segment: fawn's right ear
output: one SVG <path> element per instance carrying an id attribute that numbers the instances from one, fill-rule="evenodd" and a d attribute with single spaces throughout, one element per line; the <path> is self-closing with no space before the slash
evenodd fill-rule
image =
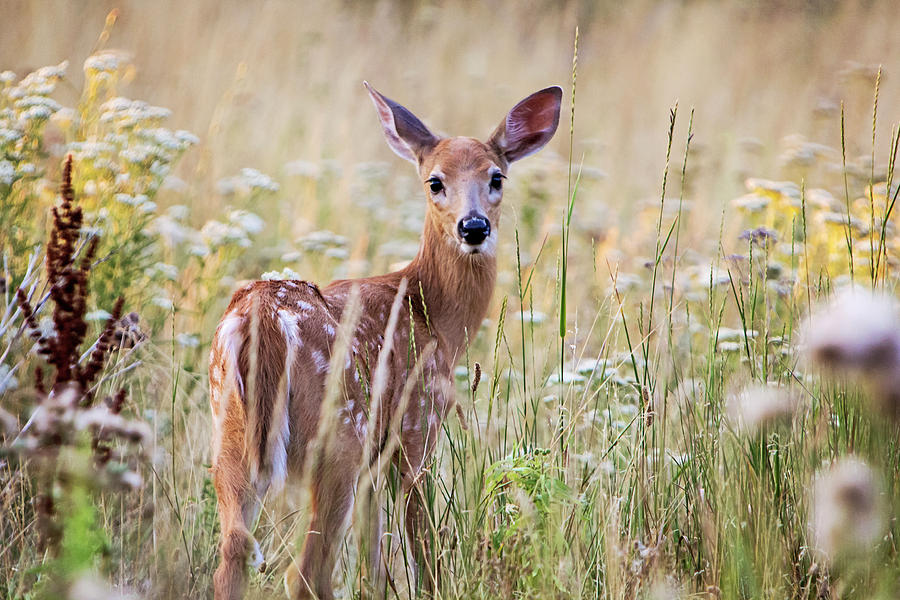
<path id="1" fill-rule="evenodd" d="M 364 81 L 365 86 L 376 108 L 387 142 L 396 154 L 412 162 L 417 165 L 424 153 L 432 149 L 437 143 L 439 139 L 414 115 L 406 108 L 382 95 Z"/>

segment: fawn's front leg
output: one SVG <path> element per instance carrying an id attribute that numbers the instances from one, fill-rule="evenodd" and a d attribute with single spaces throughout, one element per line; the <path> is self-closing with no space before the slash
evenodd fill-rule
<path id="1" fill-rule="evenodd" d="M 412 551 L 413 566 L 415 575 L 416 589 L 425 593 L 427 597 L 433 597 L 438 585 L 437 566 L 434 560 L 432 549 L 433 528 L 429 520 L 425 495 L 425 470 L 421 467 L 402 472 L 402 488 L 405 501 L 405 529 L 407 540 L 407 545 Z"/>

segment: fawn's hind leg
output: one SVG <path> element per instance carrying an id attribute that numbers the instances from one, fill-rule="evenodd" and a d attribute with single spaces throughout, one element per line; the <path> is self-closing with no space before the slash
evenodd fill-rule
<path id="1" fill-rule="evenodd" d="M 288 593 L 294 598 L 303 599 L 333 600 L 332 576 L 337 558 L 337 551 L 342 541 L 347 521 L 354 502 L 354 491 L 357 480 L 358 455 L 349 456 L 339 451 L 316 470 L 312 479 L 311 509 L 312 516 L 298 566 L 293 564 L 286 575 L 285 581 Z"/>
<path id="2" fill-rule="evenodd" d="M 229 414 L 225 419 L 222 443 L 213 468 L 213 480 L 217 495 L 221 531 L 220 552 L 220 563 L 213 577 L 215 600 L 236 600 L 243 597 L 247 579 L 247 556 L 253 551 L 253 566 L 257 568 L 264 567 L 261 552 L 251 532 L 259 512 L 261 499 L 269 486 L 264 482 L 251 482 L 249 468 L 244 454 L 242 421 Z"/>

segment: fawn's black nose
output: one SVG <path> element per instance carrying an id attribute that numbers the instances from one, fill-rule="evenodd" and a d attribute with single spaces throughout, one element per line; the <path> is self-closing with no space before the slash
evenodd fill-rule
<path id="1" fill-rule="evenodd" d="M 479 216 L 467 216 L 460 220 L 458 224 L 458 230 L 461 238 L 468 244 L 474 246 L 481 244 L 490 234 L 490 224 L 487 219 Z"/>

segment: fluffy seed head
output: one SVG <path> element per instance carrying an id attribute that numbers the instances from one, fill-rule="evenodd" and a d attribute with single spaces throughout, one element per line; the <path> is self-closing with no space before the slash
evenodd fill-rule
<path id="1" fill-rule="evenodd" d="M 900 420 L 900 321 L 895 300 L 888 296 L 857 288 L 850 288 L 838 293 L 831 301 L 814 311 L 802 336 L 804 350 L 809 361 L 831 374 L 856 376 L 867 390 L 876 408 L 889 417 Z"/>
<path id="2" fill-rule="evenodd" d="M 798 404 L 797 399 L 784 388 L 772 385 L 755 385 L 747 387 L 736 393 L 729 396 L 727 402 L 727 412 L 729 419 L 737 430 L 749 433 L 753 433 L 763 427 L 769 426 L 791 418 L 796 411 Z"/>
<path id="3" fill-rule="evenodd" d="M 833 561 L 859 556 L 869 550 L 878 542 L 884 531 L 884 514 L 881 496 L 881 487 L 873 470 L 863 462 L 853 457 L 843 457 L 815 478 L 811 502 L 810 526 L 814 547 L 826 560 Z"/>
<path id="4" fill-rule="evenodd" d="M 889 297 L 858 288 L 848 288 L 836 294 L 832 300 L 813 311 L 803 336 L 803 346 L 810 360 L 821 367 L 839 372 L 850 372 L 855 371 L 876 372 L 895 371 L 900 363 L 900 319 L 898 319 L 896 303 Z"/>

